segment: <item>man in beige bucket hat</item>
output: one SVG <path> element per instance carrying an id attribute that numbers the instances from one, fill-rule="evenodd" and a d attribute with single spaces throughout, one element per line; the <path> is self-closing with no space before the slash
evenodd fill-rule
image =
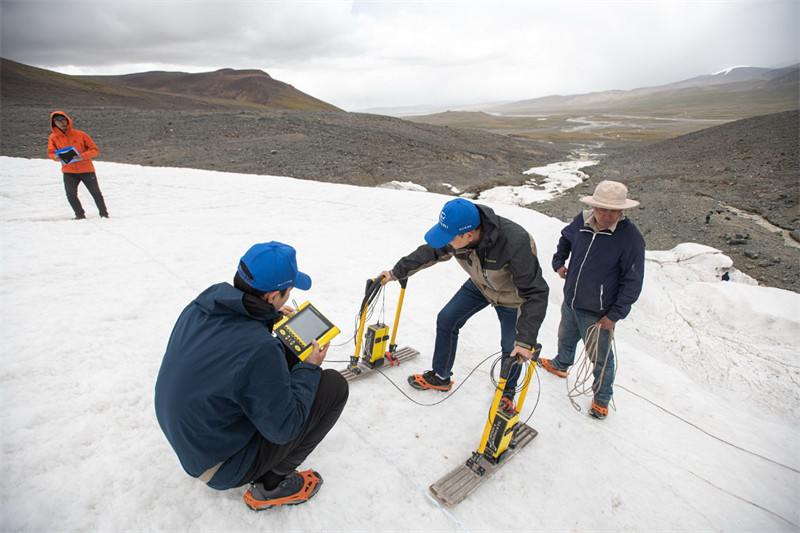
<path id="1" fill-rule="evenodd" d="M 643 237 L 632 221 L 623 214 L 624 209 L 638 206 L 639 202 L 627 198 L 628 189 L 624 184 L 613 181 L 602 181 L 597 186 L 593 195 L 584 197 L 580 200 L 593 208 L 581 212 L 562 232 L 552 262 L 553 268 L 565 282 L 558 336 L 558 355 L 552 359 L 540 358 L 540 363 L 547 371 L 565 378 L 574 362 L 578 340 L 582 340 L 585 346 L 594 344 L 586 341 L 589 328 L 596 324 L 597 339 L 593 389 L 594 398 L 589 412 L 593 416 L 600 419 L 606 418 L 613 391 L 615 368 L 614 354 L 609 345 L 610 334 L 616 323 L 628 315 L 634 302 L 638 299 L 643 284 L 645 244 Z M 569 257 L 569 267 L 565 266 Z"/>

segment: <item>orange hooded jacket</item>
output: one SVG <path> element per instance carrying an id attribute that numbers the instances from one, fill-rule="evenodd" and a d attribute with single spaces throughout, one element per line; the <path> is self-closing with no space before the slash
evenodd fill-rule
<path id="1" fill-rule="evenodd" d="M 50 116 L 52 132 L 49 137 L 48 142 L 48 156 L 55 161 L 62 162 L 55 154 L 56 150 L 72 146 L 80 155 L 82 159 L 78 161 L 74 161 L 62 166 L 62 172 L 71 174 L 86 173 L 95 171 L 93 164 L 91 160 L 99 154 L 99 150 L 88 134 L 82 131 L 78 130 L 72 128 L 73 124 L 71 118 L 62 111 L 53 111 Z M 53 118 L 56 115 L 62 115 L 67 118 L 68 124 L 66 132 L 62 132 L 59 128 L 54 125 Z"/>

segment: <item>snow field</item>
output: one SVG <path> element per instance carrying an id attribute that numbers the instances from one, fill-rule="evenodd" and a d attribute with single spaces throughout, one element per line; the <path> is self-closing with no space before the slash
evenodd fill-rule
<path id="1" fill-rule="evenodd" d="M 429 496 L 428 486 L 468 457 L 478 443 L 492 395 L 488 360 L 464 383 L 467 374 L 499 348 L 499 328 L 492 309 L 476 315 L 462 331 L 454 379 L 461 388 L 453 396 L 412 390 L 405 382 L 407 374 L 429 369 L 436 313 L 466 277 L 455 262 L 438 265 L 409 280 L 397 341 L 420 350 L 421 358 L 384 372 L 409 398 L 431 406 L 417 406 L 379 374 L 353 383 L 342 419 L 304 465 L 319 471 L 326 482 L 318 495 L 306 505 L 254 514 L 241 503 L 242 488 L 217 493 L 185 474 L 156 423 L 152 402 L 155 379 L 169 334 L 180 311 L 206 286 L 231 279 L 239 258 L 252 243 L 278 239 L 297 247 L 299 266 L 315 280 L 311 290 L 291 293 L 297 304 L 309 299 L 343 331 L 333 342 L 325 367 L 342 368 L 353 351 L 351 337 L 365 282 L 419 245 L 447 197 L 410 190 L 371 189 L 283 178 L 97 163 L 97 172 L 112 218 L 100 220 L 85 189 L 79 191 L 89 220 L 72 222 L 55 162 L 1 157 L 0 164 L 0 330 L 1 529 L 5 531 L 262 530 L 266 531 L 709 530 L 797 530 L 800 526 L 800 406 L 797 383 L 800 348 L 800 294 L 758 286 L 734 269 L 731 283 L 718 282 L 731 260 L 711 248 L 688 243 L 669 251 L 648 251 L 645 290 L 630 316 L 616 328 L 619 365 L 614 409 L 603 423 L 587 416 L 589 398 L 578 398 L 579 412 L 567 400 L 565 380 L 538 371 L 521 417 L 526 420 L 541 395 L 529 423 L 540 435 L 487 483 L 455 509 L 443 508 Z M 549 266 L 563 223 L 498 197 L 485 203 L 525 226 L 535 237 L 550 292 L 550 306 L 540 334 L 545 358 L 554 356 L 562 283 Z M 399 286 L 390 283 L 385 293 L 384 322 L 392 324 Z M 497 501 L 505 503 L 509 513 L 488 512 Z"/>

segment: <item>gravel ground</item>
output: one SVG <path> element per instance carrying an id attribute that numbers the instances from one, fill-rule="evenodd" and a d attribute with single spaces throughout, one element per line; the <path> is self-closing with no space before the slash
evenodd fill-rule
<path id="1" fill-rule="evenodd" d="M 489 184 L 516 184 L 526 181 L 521 171 L 566 158 L 567 151 L 543 144 L 514 139 L 486 132 L 426 125 L 379 115 L 319 111 L 177 110 L 92 107 L 64 109 L 74 121 L 75 127 L 90 134 L 101 150 L 100 160 L 163 167 L 183 167 L 251 174 L 280 175 L 319 181 L 375 186 L 392 181 L 413 181 L 434 192 L 449 193 L 451 185 L 463 190 Z M 0 108 L 1 139 L 0 148 L 3 155 L 39 158 L 46 155 L 49 109 L 5 105 Z"/>

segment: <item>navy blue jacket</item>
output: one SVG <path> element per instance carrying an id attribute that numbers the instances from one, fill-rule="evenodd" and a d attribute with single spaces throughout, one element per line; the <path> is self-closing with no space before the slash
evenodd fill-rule
<path id="1" fill-rule="evenodd" d="M 271 442 L 282 445 L 296 438 L 306 421 L 318 388 L 321 371 L 317 365 L 299 362 L 289 369 L 282 343 L 271 334 L 272 325 L 281 315 L 272 308 L 257 317 L 249 313 L 242 302 L 243 293 L 226 282 L 209 287 L 184 309 L 173 329 L 155 385 L 155 409 L 159 424 L 187 473 L 196 478 L 220 462 L 224 462 L 208 484 L 212 488 L 221 490 L 231 488 L 249 481 L 242 479 L 256 458 L 258 432 Z"/>
<path id="2" fill-rule="evenodd" d="M 625 217 L 619 220 L 613 232 L 608 229 L 596 232 L 584 222 L 583 211 L 562 231 L 552 262 L 553 269 L 558 270 L 570 258 L 564 290 L 564 301 L 570 308 L 600 317 L 604 316 L 615 322 L 624 318 L 629 314 L 632 304 L 639 298 L 644 278 L 645 240 L 631 220 Z"/>

